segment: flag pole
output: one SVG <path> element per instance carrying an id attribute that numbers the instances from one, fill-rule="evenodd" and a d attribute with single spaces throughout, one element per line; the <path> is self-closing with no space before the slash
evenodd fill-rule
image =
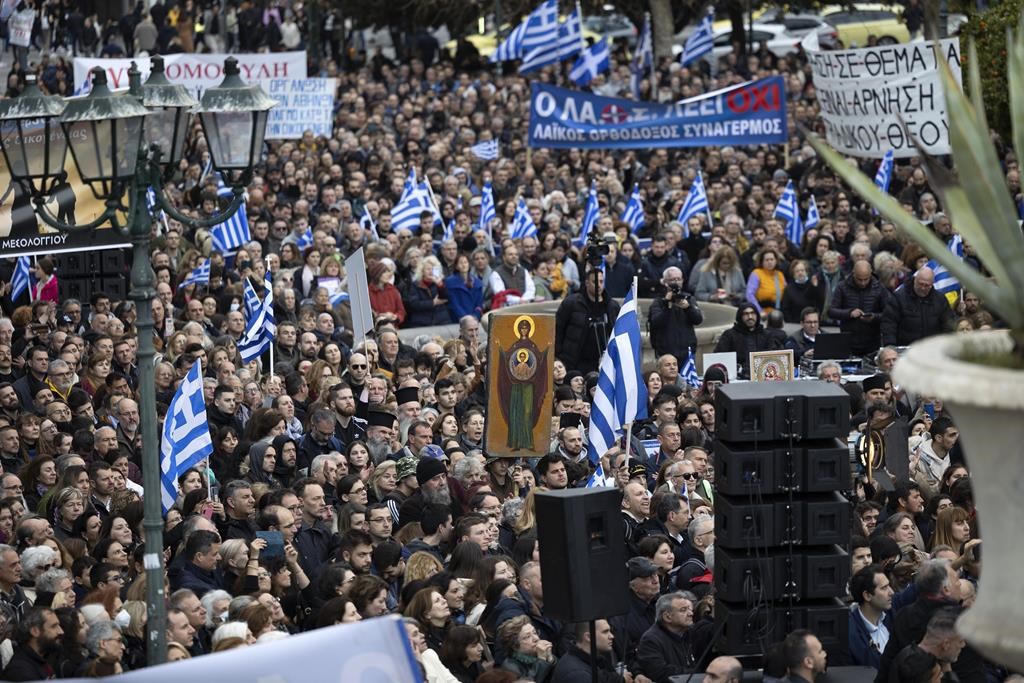
<path id="1" fill-rule="evenodd" d="M 634 420 L 632 420 L 626 425 L 625 442 L 626 462 L 628 466 L 630 456 L 631 446 L 632 428 Z M 634 302 L 636 302 L 637 310 L 639 310 L 637 295 L 638 291 L 638 277 L 635 276 L 631 288 Z M 638 362 L 642 365 L 642 349 Z"/>
<path id="2" fill-rule="evenodd" d="M 270 377 L 274 379 L 274 346 L 277 340 L 272 338 L 270 346 Z M 270 261 L 269 256 L 266 259 L 267 276 L 271 274 L 270 267 Z M 273 278 L 271 278 L 271 289 L 273 286 Z M 271 294 L 272 297 L 272 291 Z"/>
<path id="3" fill-rule="evenodd" d="M 708 232 L 711 233 L 714 227 L 712 215 L 710 207 L 710 202 L 708 199 L 708 195 L 706 186 L 703 180 L 702 175 L 699 170 L 698 173 L 701 177 L 701 184 L 704 189 L 705 197 L 705 202 L 707 206 L 706 212 L 706 216 L 708 220 Z"/>
<path id="4" fill-rule="evenodd" d="M 579 0 L 576 0 L 575 6 L 580 28 L 579 36 L 580 48 L 581 53 L 587 48 L 586 41 L 583 34 L 582 20 L 583 14 L 581 8 L 581 4 Z"/>

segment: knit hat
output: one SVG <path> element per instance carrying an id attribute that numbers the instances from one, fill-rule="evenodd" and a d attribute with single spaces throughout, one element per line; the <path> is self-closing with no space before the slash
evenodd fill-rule
<path id="1" fill-rule="evenodd" d="M 397 465 L 397 481 L 401 482 L 404 479 L 410 476 L 414 476 L 417 471 L 418 460 L 417 457 L 411 455 L 409 456 L 405 456 L 398 460 Z"/>
<path id="2" fill-rule="evenodd" d="M 721 364 L 714 364 L 706 369 L 703 379 L 703 383 L 714 382 L 728 383 L 728 376 L 725 367 Z"/>
<path id="3" fill-rule="evenodd" d="M 420 459 L 416 466 L 416 476 L 418 484 L 422 486 L 426 482 L 441 474 L 447 474 L 447 469 L 443 461 L 429 457 Z"/>
<path id="4" fill-rule="evenodd" d="M 366 269 L 369 281 L 372 283 L 378 280 L 386 270 L 386 266 L 379 261 L 372 261 L 367 265 Z"/>

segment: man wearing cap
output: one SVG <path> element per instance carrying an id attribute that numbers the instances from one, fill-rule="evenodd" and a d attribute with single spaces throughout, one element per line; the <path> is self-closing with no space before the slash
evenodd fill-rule
<path id="1" fill-rule="evenodd" d="M 394 433 L 396 417 L 392 413 L 381 410 L 370 410 L 367 415 L 366 445 L 373 462 L 379 462 L 390 457 L 393 452 Z"/>
<path id="2" fill-rule="evenodd" d="M 384 500 L 388 506 L 393 518 L 393 522 L 397 527 L 400 517 L 399 512 L 402 504 L 417 491 L 418 485 L 416 478 L 416 470 L 418 462 L 418 456 L 408 455 L 398 460 L 396 470 L 397 485 L 394 490 L 385 495 Z"/>
<path id="3" fill-rule="evenodd" d="M 631 667 L 636 662 L 636 648 L 643 634 L 655 623 L 655 610 L 654 601 L 660 593 L 660 584 L 657 568 L 650 559 L 640 556 L 630 558 L 627 563 L 629 595 L 629 612 L 614 617 L 609 620 L 616 638 L 614 648 L 619 660 Z"/>
<path id="4" fill-rule="evenodd" d="M 431 456 L 433 455 L 425 448 L 420 452 L 416 470 L 416 478 L 418 485 L 418 490 L 407 498 L 400 508 L 399 521 L 399 527 L 403 527 L 410 523 L 421 521 L 424 507 L 427 503 L 432 503 L 447 506 L 452 512 L 453 518 L 458 516 L 459 511 L 456 503 L 451 495 L 448 484 L 447 471 L 444 461 Z"/>

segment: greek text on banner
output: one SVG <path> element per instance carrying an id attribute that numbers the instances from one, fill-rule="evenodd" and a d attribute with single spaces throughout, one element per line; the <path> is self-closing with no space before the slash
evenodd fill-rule
<path id="1" fill-rule="evenodd" d="M 335 97 L 336 80 L 332 78 L 312 78 L 308 79 L 276 79 L 269 82 L 268 94 L 279 103 L 269 112 L 266 139 L 300 139 L 305 131 L 310 131 L 316 136 L 331 137 Z"/>
<path id="2" fill-rule="evenodd" d="M 854 50 L 821 51 L 812 39 L 803 41 L 812 70 L 812 76 L 828 141 L 836 149 L 848 155 L 869 158 L 880 158 L 891 148 L 897 158 L 917 155 L 915 139 L 931 154 L 946 154 L 950 152 L 948 122 L 943 89 L 932 44 L 921 42 Z M 939 58 L 947 61 L 959 85 L 962 79 L 958 38 L 939 41 Z"/>
<path id="3" fill-rule="evenodd" d="M 785 142 L 787 138 L 786 109 L 784 81 L 780 75 L 749 82 L 676 103 L 662 104 L 612 98 L 536 83 L 532 87 L 530 112 L 529 145 L 535 147 L 558 148 L 605 148 L 692 147 L 719 145 L 753 145 Z"/>

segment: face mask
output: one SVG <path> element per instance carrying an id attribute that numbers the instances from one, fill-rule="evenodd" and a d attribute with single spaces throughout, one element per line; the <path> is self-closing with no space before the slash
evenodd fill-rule
<path id="1" fill-rule="evenodd" d="M 117 625 L 123 630 L 128 628 L 130 624 L 131 620 L 131 616 L 126 610 L 122 609 L 116 615 L 114 620 Z"/>
<path id="2" fill-rule="evenodd" d="M 799 277 L 795 278 L 795 282 L 798 284 L 803 284 L 807 282 L 808 280 L 809 279 L 805 276 L 801 277 Z"/>
<path id="3" fill-rule="evenodd" d="M 230 310 L 231 312 L 235 312 L 239 310 L 240 306 L 238 302 L 234 301 L 233 301 L 230 306 Z"/>

